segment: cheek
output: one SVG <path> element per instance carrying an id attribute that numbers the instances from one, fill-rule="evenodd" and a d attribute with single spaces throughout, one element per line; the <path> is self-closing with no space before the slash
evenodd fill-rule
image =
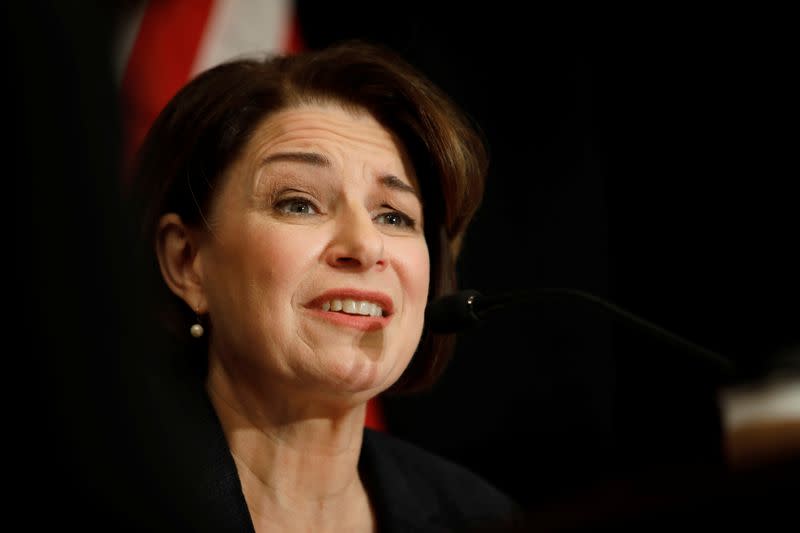
<path id="1" fill-rule="evenodd" d="M 314 269 L 318 262 L 319 251 L 321 246 L 319 239 L 315 239 L 306 231 L 288 229 L 283 231 L 264 231 L 258 241 L 258 253 L 260 257 L 255 259 L 254 264 L 258 265 L 260 274 L 256 274 L 254 281 L 262 280 L 268 285 L 275 288 L 277 293 L 281 293 L 282 298 L 286 298 L 285 290 L 290 290 L 293 294 L 300 282 L 307 277 L 310 271 Z"/>
<path id="2" fill-rule="evenodd" d="M 410 304 L 420 307 L 424 307 L 426 303 L 429 289 L 430 267 L 429 253 L 425 241 L 417 241 L 400 247 L 396 267 L 402 284 Z"/>
<path id="3" fill-rule="evenodd" d="M 298 285 L 316 264 L 319 245 L 309 232 L 297 227 L 279 226 L 257 220 L 227 230 L 220 238 L 224 244 L 213 252 L 215 271 L 210 273 L 212 278 L 222 280 L 222 286 L 217 288 L 218 295 L 239 307 L 246 306 L 248 313 L 279 313 L 291 305 Z"/>

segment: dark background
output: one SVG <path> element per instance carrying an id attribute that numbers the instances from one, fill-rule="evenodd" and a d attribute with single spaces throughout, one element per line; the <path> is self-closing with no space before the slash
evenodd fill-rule
<path id="1" fill-rule="evenodd" d="M 792 76 L 795 39 L 782 13 L 643 7 L 632 10 L 575 9 L 505 4 L 459 6 L 430 2 L 332 4 L 302 1 L 297 3 L 301 33 L 307 49 L 354 37 L 381 42 L 400 52 L 448 92 L 484 129 L 492 159 L 485 200 L 469 232 L 459 266 L 461 286 L 487 293 L 543 287 L 569 287 L 595 294 L 737 363 L 740 373 L 725 382 L 688 354 L 572 303 L 516 310 L 459 336 L 458 353 L 441 382 L 431 392 L 411 398 L 383 398 L 390 431 L 471 467 L 533 509 L 547 510 L 564 501 L 580 501 L 602 491 L 628 496 L 643 486 L 682 487 L 724 465 L 716 391 L 721 386 L 755 381 L 788 362 L 781 354 L 799 343 L 797 235 L 796 86 Z"/>
<path id="2" fill-rule="evenodd" d="M 3 220 L 4 337 L 3 360 L 3 467 L 8 521 L 21 529 L 48 530 L 76 528 L 83 530 L 123 530 L 124 517 L 112 506 L 142 505 L 127 498 L 136 449 L 124 427 L 132 421 L 119 361 L 134 354 L 125 351 L 124 323 L 137 314 L 128 291 L 137 289 L 136 278 L 127 270 L 119 173 L 121 130 L 109 54 L 114 30 L 114 4 L 86 3 L 81 10 L 62 2 L 11 3 L 0 6 L 0 36 L 4 57 L 2 75 L 3 129 L 2 158 L 4 199 Z"/>
<path id="3" fill-rule="evenodd" d="M 739 363 L 737 382 L 759 381 L 771 370 L 792 362 L 779 356 L 798 342 L 797 174 L 796 40 L 786 13 L 639 7 L 631 11 L 585 11 L 525 6 L 444 6 L 437 2 L 337 3 L 297 1 L 302 38 L 309 49 L 354 36 L 393 46 L 439 84 L 483 127 L 492 155 L 487 194 L 466 241 L 459 267 L 461 286 L 488 292 L 540 287 L 571 287 L 594 293 Z M 4 70 L 9 140 L 4 143 L 8 221 L 13 237 L 7 260 L 8 308 L 16 313 L 7 327 L 6 408 L 14 486 L 22 504 L 10 508 L 25 519 L 56 524 L 121 517 L 103 506 L 133 496 L 124 487 L 132 478 L 126 458 L 137 454 L 126 419 L 125 382 L 111 355 L 119 353 L 133 276 L 124 270 L 117 183 L 119 131 L 108 55 L 115 13 L 108 7 L 86 7 L 82 12 L 47 2 L 39 7 L 4 6 L 2 35 L 9 59 Z M 708 485 L 699 482 L 723 463 L 715 392 L 720 380 L 692 357 L 580 307 L 567 304 L 512 312 L 460 336 L 457 355 L 440 383 L 427 394 L 383 400 L 390 431 L 470 467 L 519 500 L 546 524 L 579 510 L 597 518 L 597 506 L 644 505 L 633 496 L 657 487 L 667 502 L 688 491 L 693 502 Z"/>

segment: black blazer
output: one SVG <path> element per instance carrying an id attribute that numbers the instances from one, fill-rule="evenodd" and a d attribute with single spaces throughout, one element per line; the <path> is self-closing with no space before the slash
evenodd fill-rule
<path id="1" fill-rule="evenodd" d="M 522 517 L 521 508 L 507 496 L 480 477 L 465 468 L 388 434 L 365 428 L 358 467 L 374 508 L 379 533 L 505 532 L 515 530 Z M 145 482 L 146 505 L 155 505 L 154 513 L 138 504 L 131 512 L 141 531 L 200 531 L 237 533 L 254 531 L 236 468 L 220 423 L 204 391 L 202 399 L 193 394 L 195 401 L 162 403 L 158 414 L 165 422 L 163 432 L 170 435 L 167 442 L 155 440 L 155 455 L 151 454 L 149 470 L 155 482 Z M 176 411 L 169 413 L 169 405 L 175 405 Z"/>
<path id="2" fill-rule="evenodd" d="M 461 466 L 387 434 L 365 429 L 359 467 L 362 478 L 371 497 L 376 514 L 378 529 L 381 533 L 509 531 L 521 525 L 522 511 L 511 499 L 480 477 Z"/>

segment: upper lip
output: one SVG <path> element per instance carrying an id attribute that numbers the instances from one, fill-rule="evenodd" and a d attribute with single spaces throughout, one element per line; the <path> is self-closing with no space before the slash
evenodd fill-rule
<path id="1" fill-rule="evenodd" d="M 393 302 L 391 298 L 384 293 L 350 288 L 329 289 L 309 302 L 308 307 L 321 307 L 323 303 L 336 299 L 342 300 L 346 299 L 350 299 L 358 301 L 367 301 L 375 303 L 379 305 L 387 316 L 393 312 Z"/>

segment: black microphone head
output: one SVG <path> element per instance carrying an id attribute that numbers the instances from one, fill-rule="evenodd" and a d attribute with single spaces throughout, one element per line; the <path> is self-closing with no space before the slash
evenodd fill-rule
<path id="1" fill-rule="evenodd" d="M 435 333 L 453 333 L 470 328 L 480 321 L 475 311 L 475 306 L 481 295 L 478 291 L 469 289 L 456 292 L 439 298 L 428 303 L 425 315 L 425 321 L 428 328 Z"/>

